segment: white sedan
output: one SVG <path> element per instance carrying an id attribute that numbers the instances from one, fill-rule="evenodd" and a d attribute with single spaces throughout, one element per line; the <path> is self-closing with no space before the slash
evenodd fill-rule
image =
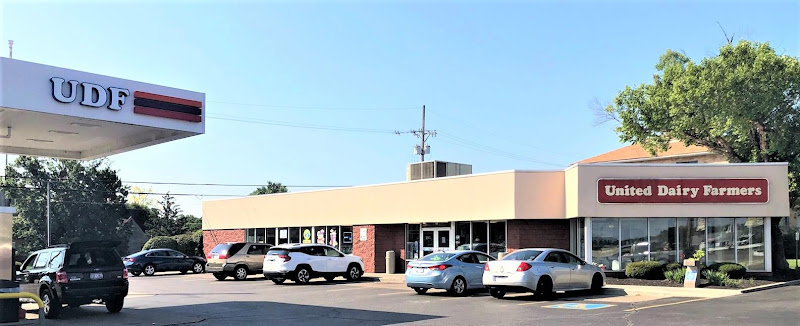
<path id="1" fill-rule="evenodd" d="M 596 293 L 600 293 L 605 282 L 605 274 L 601 269 L 585 262 L 568 251 L 557 249 L 520 249 L 506 256 L 501 260 L 487 262 L 484 268 L 483 279 L 483 285 L 489 289 L 491 295 L 496 298 L 502 298 L 506 292 L 530 292 L 543 297 L 549 297 L 556 291 L 584 290 L 589 289 Z"/>

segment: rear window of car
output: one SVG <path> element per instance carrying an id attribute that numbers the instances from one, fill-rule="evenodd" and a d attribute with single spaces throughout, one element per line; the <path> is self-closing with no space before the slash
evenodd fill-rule
<path id="1" fill-rule="evenodd" d="M 235 243 L 231 244 L 220 244 L 214 247 L 211 252 L 214 253 L 218 253 L 227 252 L 228 257 L 235 255 L 243 248 L 245 244 L 243 243 Z"/>
<path id="2" fill-rule="evenodd" d="M 444 261 L 448 260 L 454 256 L 456 255 L 452 253 L 434 253 L 428 255 L 421 258 L 420 261 Z"/>
<path id="3" fill-rule="evenodd" d="M 122 266 L 122 262 L 121 258 L 114 248 L 77 248 L 70 248 L 66 254 L 66 268 L 89 268 L 112 267 Z"/>
<path id="4" fill-rule="evenodd" d="M 536 250 L 522 250 L 520 251 L 516 251 L 502 258 L 502 260 L 533 260 L 537 257 L 542 253 L 542 251 Z"/>
<path id="5" fill-rule="evenodd" d="M 267 254 L 268 255 L 286 255 L 290 252 L 289 251 L 288 249 L 284 249 L 280 248 L 278 249 L 270 249 Z"/>

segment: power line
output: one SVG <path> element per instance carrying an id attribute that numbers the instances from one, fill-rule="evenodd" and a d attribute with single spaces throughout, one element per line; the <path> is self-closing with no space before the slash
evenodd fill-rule
<path id="1" fill-rule="evenodd" d="M 243 103 L 220 101 L 213 101 L 207 100 L 206 103 L 213 103 L 233 105 L 255 107 L 279 108 L 294 109 L 317 110 L 340 110 L 363 111 L 382 111 L 405 110 L 414 110 L 417 108 L 409 107 L 386 107 L 382 108 L 366 107 L 325 107 L 303 106 L 270 105 L 266 104 L 248 103 Z"/>

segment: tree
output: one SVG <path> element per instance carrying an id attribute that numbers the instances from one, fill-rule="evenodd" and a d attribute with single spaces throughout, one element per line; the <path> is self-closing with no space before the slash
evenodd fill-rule
<path id="1" fill-rule="evenodd" d="M 120 248 L 126 248 L 131 229 L 124 222 L 129 216 L 125 203 L 128 192 L 127 187 L 123 185 L 116 172 L 107 165 L 105 160 L 97 160 L 86 162 L 69 160 L 49 159 L 20 156 L 6 169 L 6 177 L 2 184 L 9 198 L 13 199 L 18 214 L 13 219 L 12 233 L 16 248 L 21 256 L 47 246 L 47 187 L 49 182 L 51 198 L 50 202 L 51 218 L 50 226 L 51 244 L 65 243 L 80 240 L 115 240 L 122 241 Z"/>
<path id="2" fill-rule="evenodd" d="M 181 234 L 192 233 L 198 230 L 202 230 L 202 220 L 192 215 L 186 215 L 182 214 L 177 217 L 176 222 L 181 230 Z"/>
<path id="3" fill-rule="evenodd" d="M 151 216 L 145 224 L 146 226 L 146 233 L 149 237 L 162 236 L 170 236 L 183 233 L 177 220 L 181 210 L 179 205 L 175 204 L 173 197 L 167 193 L 162 198 L 160 202 L 161 207 L 156 212 L 156 216 Z"/>
<path id="4" fill-rule="evenodd" d="M 288 192 L 287 188 L 280 183 L 274 183 L 268 180 L 267 186 L 263 186 L 259 187 L 248 195 L 252 196 L 255 195 L 260 195 L 278 193 L 284 193 Z"/>
<path id="5" fill-rule="evenodd" d="M 656 68 L 661 73 L 654 75 L 653 84 L 644 84 L 634 87 L 626 87 L 606 109 L 607 115 L 621 123 L 616 129 L 621 141 L 639 144 L 654 154 L 668 149 L 670 140 L 680 140 L 686 145 L 700 145 L 725 156 L 731 162 L 789 162 L 790 203 L 793 208 L 798 209 L 800 166 L 800 80 L 800 61 L 795 57 L 777 54 L 768 44 L 742 41 L 735 45 L 730 42 L 721 47 L 718 55 L 694 63 L 684 54 L 669 50 L 661 56 Z M 789 269 L 784 257 L 778 220 L 772 223 L 773 268 L 778 269 Z"/>
<path id="6" fill-rule="evenodd" d="M 128 203 L 135 206 L 148 208 L 156 206 L 155 200 L 149 197 L 149 193 L 152 193 L 152 188 L 145 189 L 135 186 L 130 188 L 130 193 L 128 199 Z"/>

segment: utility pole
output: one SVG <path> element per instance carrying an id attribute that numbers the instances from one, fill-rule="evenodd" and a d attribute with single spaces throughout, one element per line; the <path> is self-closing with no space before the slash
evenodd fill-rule
<path id="1" fill-rule="evenodd" d="M 421 139 L 421 145 L 415 147 L 415 155 L 421 155 L 421 162 L 425 162 L 425 154 L 430 154 L 430 146 L 425 144 L 426 140 L 431 136 L 436 136 L 436 130 L 425 130 L 425 120 L 426 108 L 423 104 L 422 111 L 422 128 L 418 130 L 412 130 L 403 132 L 399 131 L 395 131 L 395 134 L 399 135 L 409 133 L 413 134 Z"/>
<path id="2" fill-rule="evenodd" d="M 49 247 L 51 244 L 50 220 L 51 215 L 50 211 L 51 193 L 50 189 L 51 185 L 50 181 L 48 178 L 47 185 L 47 209 L 46 213 L 47 217 L 47 246 Z"/>

